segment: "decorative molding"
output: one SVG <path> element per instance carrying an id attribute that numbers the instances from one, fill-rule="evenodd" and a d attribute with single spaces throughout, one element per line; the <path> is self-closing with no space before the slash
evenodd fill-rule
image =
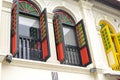
<path id="1" fill-rule="evenodd" d="M 75 15 L 72 10 L 64 5 L 62 6 L 58 6 L 54 7 L 53 11 L 59 9 L 66 11 L 68 13 L 74 18 L 75 22 L 77 22 L 76 16 Z"/>
<path id="2" fill-rule="evenodd" d="M 88 9 L 92 9 L 93 5 L 93 4 L 87 1 L 80 0 L 79 2 L 82 6 L 82 8 Z"/>
<path id="3" fill-rule="evenodd" d="M 7 1 L 3 1 L 3 5 L 2 6 L 6 8 L 10 8 L 10 10 L 12 6 L 12 2 Z"/>

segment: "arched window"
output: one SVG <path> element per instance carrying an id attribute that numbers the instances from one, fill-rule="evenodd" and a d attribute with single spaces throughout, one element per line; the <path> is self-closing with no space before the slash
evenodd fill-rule
<path id="1" fill-rule="evenodd" d="M 63 64 L 73 65 L 82 66 L 86 66 L 91 63 L 91 60 L 89 52 L 89 48 L 87 42 L 87 40 L 84 27 L 83 20 L 82 20 L 76 24 L 75 23 L 75 22 L 71 15 L 64 11 L 59 9 L 60 10 L 55 10 L 54 13 L 53 23 L 54 27 L 55 39 L 56 44 L 57 56 L 58 60 Z"/>
<path id="2" fill-rule="evenodd" d="M 13 3 L 12 9 L 11 22 L 11 52 L 13 55 L 14 56 L 18 58 L 26 59 L 37 60 L 42 60 L 46 61 L 49 56 L 50 56 L 49 45 L 48 30 L 46 13 L 46 9 L 42 10 L 44 11 L 42 13 L 41 11 L 35 3 L 30 0 L 14 0 Z"/>
<path id="3" fill-rule="evenodd" d="M 120 70 L 120 62 L 119 64 L 120 58 L 120 46 L 119 41 L 120 43 L 119 37 L 120 35 L 116 33 L 116 32 L 111 24 L 104 20 L 101 20 L 99 24 L 101 27 L 101 31 L 100 31 L 102 38 L 102 42 L 103 40 L 104 47 L 106 54 L 110 67 L 112 67 L 113 70 Z"/>

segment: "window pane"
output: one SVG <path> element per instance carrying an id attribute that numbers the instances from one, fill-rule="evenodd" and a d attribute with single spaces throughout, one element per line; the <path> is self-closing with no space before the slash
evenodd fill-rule
<path id="1" fill-rule="evenodd" d="M 41 52 L 40 48 L 41 48 L 39 37 L 39 29 L 38 31 L 39 27 L 39 20 L 38 18 L 25 15 L 21 15 L 20 13 L 19 18 L 19 52 L 16 56 L 16 57 L 24 59 L 39 60 L 40 60 L 41 56 Z"/>
<path id="2" fill-rule="evenodd" d="M 35 28 L 39 28 L 39 20 L 35 18 L 22 15 L 19 15 L 19 34 L 22 35 L 30 37 L 30 28 L 34 27 Z"/>
<path id="3" fill-rule="evenodd" d="M 63 27 L 64 38 L 65 44 L 68 45 L 77 46 L 75 37 L 74 30 L 72 28 L 68 27 L 63 26 L 65 27 Z"/>

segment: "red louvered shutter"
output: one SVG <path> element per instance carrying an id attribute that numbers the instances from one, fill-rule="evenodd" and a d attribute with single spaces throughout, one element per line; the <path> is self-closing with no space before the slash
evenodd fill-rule
<path id="1" fill-rule="evenodd" d="M 49 42 L 48 29 L 47 18 L 47 14 L 45 13 L 47 13 L 46 9 L 44 9 L 40 16 L 40 34 L 42 47 L 42 57 L 43 61 L 45 61 L 50 57 L 50 53 Z"/>
<path id="2" fill-rule="evenodd" d="M 57 54 L 57 59 L 61 62 L 63 62 L 65 58 L 65 53 L 64 55 L 65 52 L 64 45 L 63 32 L 62 25 L 59 18 L 59 15 L 55 15 L 54 19 L 53 20 L 54 29 L 55 37 L 56 46 Z"/>
<path id="3" fill-rule="evenodd" d="M 19 48 L 18 35 L 18 19 L 19 21 L 18 16 L 18 0 L 13 0 L 12 10 L 11 17 L 11 52 L 13 56 L 17 53 L 18 53 Z"/>
<path id="4" fill-rule="evenodd" d="M 85 31 L 83 20 L 79 21 L 81 22 L 78 22 L 76 26 L 74 27 L 76 27 L 76 31 L 77 39 L 79 50 L 80 57 L 82 64 L 80 65 L 85 66 L 86 66 L 91 63 L 91 60 L 89 48 L 87 40 L 87 37 Z"/>

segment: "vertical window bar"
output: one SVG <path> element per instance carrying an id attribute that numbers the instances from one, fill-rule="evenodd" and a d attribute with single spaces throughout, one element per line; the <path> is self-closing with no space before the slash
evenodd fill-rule
<path id="1" fill-rule="evenodd" d="M 19 54 L 17 54 L 18 56 L 18 58 L 22 58 L 22 54 L 21 56 L 22 50 L 22 42 L 21 44 L 22 38 L 19 38 Z"/>
<path id="2" fill-rule="evenodd" d="M 32 48 L 31 44 L 32 46 L 32 40 L 30 38 L 29 43 L 29 48 L 30 46 L 29 54 L 30 60 L 31 58 L 31 54 Z"/>
<path id="3" fill-rule="evenodd" d="M 69 48 L 67 46 L 66 48 L 65 55 L 66 53 L 65 59 L 67 63 L 65 64 L 69 64 L 70 63 L 69 58 Z"/>
<path id="4" fill-rule="evenodd" d="M 31 51 L 30 56 L 32 60 L 33 60 L 34 55 L 33 57 L 34 51 L 34 40 L 32 38 L 31 43 Z"/>
<path id="5" fill-rule="evenodd" d="M 23 38 L 21 38 L 21 53 L 18 54 L 21 54 L 21 58 L 23 58 Z"/>
<path id="6" fill-rule="evenodd" d="M 27 59 L 27 54 L 28 56 L 27 51 L 28 53 L 27 48 L 27 37 L 25 40 L 25 59 Z"/>
<path id="7" fill-rule="evenodd" d="M 70 51 L 71 53 L 71 60 L 72 62 L 70 63 L 74 65 L 74 61 L 73 50 L 74 48 L 71 47 Z"/>
<path id="8" fill-rule="evenodd" d="M 67 52 L 66 52 L 68 56 L 68 64 L 71 64 L 71 60 L 70 57 L 71 59 L 70 53 L 70 49 L 71 48 L 67 47 Z"/>
<path id="9" fill-rule="evenodd" d="M 74 64 L 77 65 L 77 60 L 76 55 L 79 54 L 75 52 L 75 49 L 73 49 L 73 54 L 74 60 Z"/>
<path id="10" fill-rule="evenodd" d="M 25 43 L 25 39 L 23 39 L 23 59 L 26 59 L 26 50 Z"/>
<path id="11" fill-rule="evenodd" d="M 75 50 L 77 54 L 76 55 L 77 65 L 80 65 L 80 60 L 78 50 L 77 49 Z"/>
<path id="12" fill-rule="evenodd" d="M 30 39 L 27 39 L 27 59 L 30 59 Z"/>

